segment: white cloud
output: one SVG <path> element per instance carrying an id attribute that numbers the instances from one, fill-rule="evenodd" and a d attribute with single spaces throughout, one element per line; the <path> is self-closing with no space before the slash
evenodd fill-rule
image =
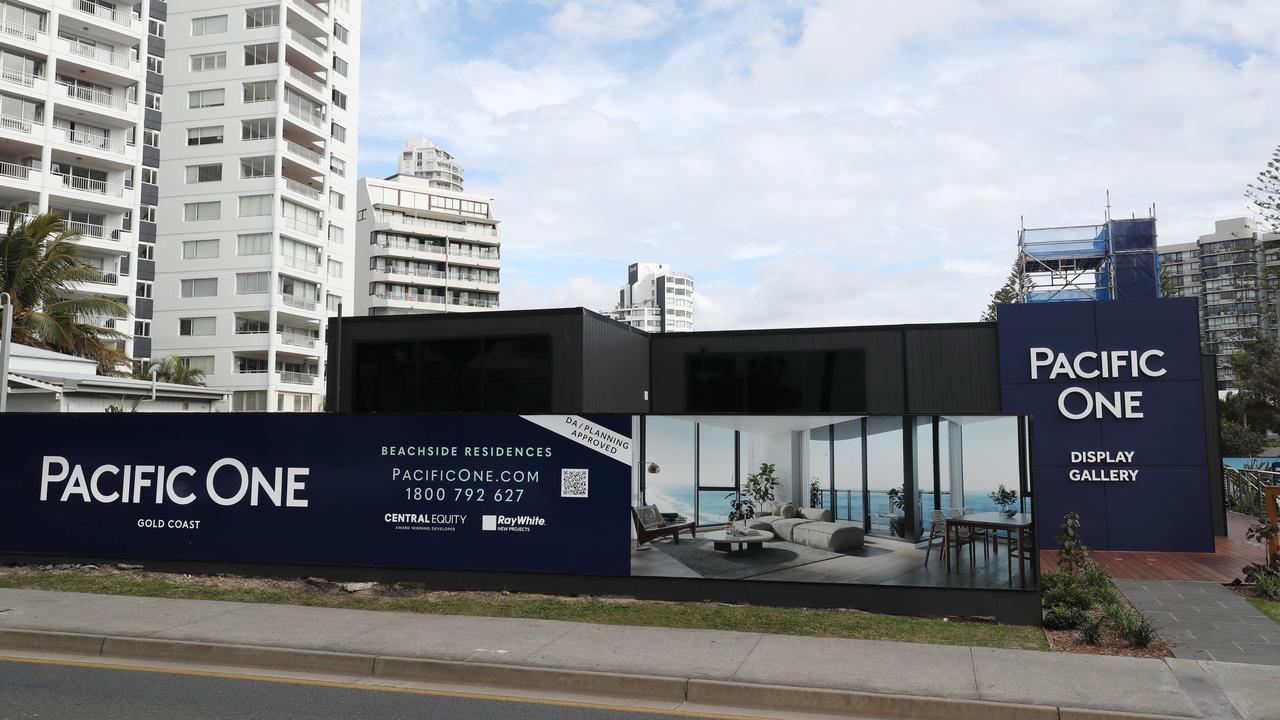
<path id="1" fill-rule="evenodd" d="M 1022 217 L 1029 226 L 1098 222 L 1109 190 L 1118 217 L 1157 205 L 1162 242 L 1184 242 L 1212 230 L 1212 220 L 1246 213 L 1242 191 L 1278 141 L 1271 119 L 1280 115 L 1280 67 L 1270 46 L 1280 31 L 1280 10 L 1271 2 L 1108 2 L 1085 0 L 1047 4 L 962 1 L 941 4 L 821 2 L 787 4 L 720 1 L 688 6 L 632 2 L 566 2 L 522 27 L 493 25 L 510 7 L 487 8 L 492 37 L 466 39 L 466 49 L 417 41 L 426 22 L 433 37 L 463 36 L 482 21 L 449 3 L 428 4 L 430 21 L 420 19 L 414 3 L 382 4 L 366 6 L 366 27 L 377 25 L 377 45 L 367 40 L 362 104 L 362 160 L 392 159 L 403 137 L 424 134 L 447 143 L 471 172 L 482 172 L 504 225 L 504 307 L 611 304 L 629 261 L 663 261 L 696 277 L 698 328 L 973 320 L 1009 270 Z"/>

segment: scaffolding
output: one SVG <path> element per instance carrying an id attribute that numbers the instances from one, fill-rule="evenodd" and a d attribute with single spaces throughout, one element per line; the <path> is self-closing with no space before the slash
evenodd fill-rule
<path id="1" fill-rule="evenodd" d="M 1122 220 L 1108 219 L 1104 224 L 1045 228 L 1021 228 L 1019 235 L 1019 267 L 1023 277 L 1019 301 L 1030 303 L 1147 298 L 1160 298 L 1159 270 L 1154 212 L 1151 217 Z"/>

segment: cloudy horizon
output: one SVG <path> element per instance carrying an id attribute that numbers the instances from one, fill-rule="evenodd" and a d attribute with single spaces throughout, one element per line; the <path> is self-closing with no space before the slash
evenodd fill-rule
<path id="1" fill-rule="evenodd" d="M 943 3 L 791 2 L 755 3 L 736 0 L 552 2 L 379 0 L 364 4 L 359 167 L 362 175 L 389 176 L 405 138 L 425 136 L 454 153 L 466 168 L 466 191 L 492 197 L 503 229 L 503 309 L 576 305 L 608 310 L 633 261 L 664 262 L 696 278 L 696 330 L 976 320 L 1014 261 L 1018 227 L 1101 223 L 1109 190 L 1113 217 L 1144 215 L 1155 205 L 1161 245 L 1188 242 L 1213 231 L 1213 221 L 1251 214 L 1243 192 L 1280 142 L 1280 133 L 1264 132 L 1280 108 L 1273 39 L 1280 33 L 1280 8 L 1271 2 L 1062 2 L 1049 6 L 961 0 Z"/>

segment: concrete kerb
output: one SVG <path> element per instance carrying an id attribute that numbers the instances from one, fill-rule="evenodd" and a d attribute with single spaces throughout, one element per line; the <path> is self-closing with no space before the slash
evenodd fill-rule
<path id="1" fill-rule="evenodd" d="M 499 687 L 711 705 L 890 718 L 916 718 L 932 720 L 1187 720 L 1170 716 L 1076 709 L 950 698 L 942 698 L 667 677 L 412 658 L 389 657 L 311 650 L 0 628 L 0 648 L 23 651 L 56 653 L 88 657 L 142 659 L 224 666 L 256 667 L 430 683 L 475 685 L 489 692 Z"/>

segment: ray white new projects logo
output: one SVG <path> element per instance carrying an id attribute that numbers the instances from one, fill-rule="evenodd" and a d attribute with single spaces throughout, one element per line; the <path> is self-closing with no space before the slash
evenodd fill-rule
<path id="1" fill-rule="evenodd" d="M 531 532 L 533 528 L 546 526 L 545 518 L 538 516 L 520 515 L 516 516 L 494 515 L 482 515 L 482 531 Z"/>

